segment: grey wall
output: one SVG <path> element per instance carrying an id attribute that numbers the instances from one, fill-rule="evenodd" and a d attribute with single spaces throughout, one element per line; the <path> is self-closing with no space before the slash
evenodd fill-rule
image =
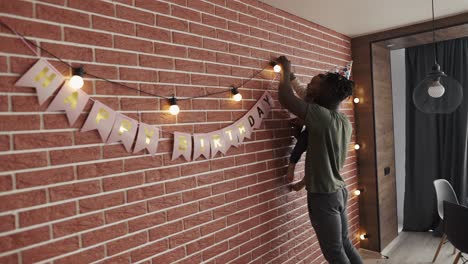
<path id="1" fill-rule="evenodd" d="M 405 63 L 405 49 L 391 50 L 391 67 L 392 83 L 393 105 L 394 132 L 395 152 L 395 156 L 397 200 L 397 208 L 399 231 L 400 231 L 403 224 L 403 204 L 405 185 L 405 164 L 406 160 L 405 151 L 406 144 L 405 129 L 406 96 Z"/>

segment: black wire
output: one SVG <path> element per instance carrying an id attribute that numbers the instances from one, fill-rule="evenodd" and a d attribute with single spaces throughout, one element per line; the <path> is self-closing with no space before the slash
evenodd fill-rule
<path id="1" fill-rule="evenodd" d="M 433 44 L 433 48 L 435 64 L 437 64 L 437 49 L 435 39 L 435 23 L 434 6 L 434 0 L 432 0 L 432 30 Z"/>
<path id="2" fill-rule="evenodd" d="M 70 68 L 75 68 L 71 64 L 63 60 L 57 56 L 53 53 L 37 44 L 33 41 L 30 40 L 25 37 L 21 33 L 17 32 L 4 22 L 0 21 L 0 25 L 1 25 L 9 30 L 14 34 L 17 34 L 23 39 L 35 47 L 48 54 Z M 170 100 L 173 96 L 168 97 L 140 90 L 122 83 L 114 81 L 108 79 L 91 73 L 85 72 L 86 75 L 117 85 L 121 86 L 125 88 L 133 90 L 138 91 L 145 94 L 160 98 Z M 184 100 L 188 100 L 211 96 L 231 91 L 231 88 L 225 90 L 211 93 L 199 96 L 190 97 L 178 99 L 180 101 Z M 253 79 L 265 69 L 266 67 L 256 72 L 252 77 L 241 83 L 241 85 L 236 87 L 234 86 L 232 87 L 238 88 L 242 87 L 247 83 Z"/>

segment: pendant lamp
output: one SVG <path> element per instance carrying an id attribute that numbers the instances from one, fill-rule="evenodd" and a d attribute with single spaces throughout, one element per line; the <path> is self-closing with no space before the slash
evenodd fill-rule
<path id="1" fill-rule="evenodd" d="M 432 29 L 433 41 L 432 41 L 434 53 L 434 64 L 431 71 L 427 75 L 416 87 L 413 92 L 413 100 L 416 107 L 421 111 L 425 113 L 450 113 L 456 110 L 459 105 L 461 104 L 463 96 L 462 88 L 459 82 L 445 74 L 438 63 L 435 39 L 434 12 L 434 0 L 432 0 Z"/>

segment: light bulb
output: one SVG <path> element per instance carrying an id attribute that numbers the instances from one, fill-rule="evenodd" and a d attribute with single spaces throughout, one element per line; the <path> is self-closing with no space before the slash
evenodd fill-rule
<path id="1" fill-rule="evenodd" d="M 354 103 L 358 104 L 360 101 L 360 99 L 356 97 L 357 98 L 354 98 L 353 102 L 354 100 Z"/>
<path id="2" fill-rule="evenodd" d="M 180 109 L 178 105 L 176 104 L 172 105 L 169 108 L 169 112 L 173 115 L 177 115 L 180 111 Z"/>
<path id="3" fill-rule="evenodd" d="M 84 83 L 83 78 L 81 76 L 77 75 L 73 75 L 69 82 L 70 87 L 71 87 L 76 90 L 81 89 L 83 87 Z"/>
<path id="4" fill-rule="evenodd" d="M 242 100 L 242 95 L 240 93 L 236 93 L 238 94 L 233 95 L 233 100 L 238 102 Z"/>
<path id="5" fill-rule="evenodd" d="M 361 194 L 361 190 L 359 189 L 357 189 L 353 191 L 353 193 L 355 196 L 359 196 Z"/>
<path id="6" fill-rule="evenodd" d="M 274 72 L 279 73 L 281 70 L 281 66 L 277 64 L 273 67 Z"/>
<path id="7" fill-rule="evenodd" d="M 359 144 L 355 144 L 354 147 L 355 150 L 359 150 L 360 149 L 360 145 Z"/>
<path id="8" fill-rule="evenodd" d="M 439 98 L 443 96 L 445 92 L 445 89 L 438 79 L 435 79 L 431 84 L 428 89 L 428 93 L 431 97 L 435 98 Z"/>
<path id="9" fill-rule="evenodd" d="M 177 99 L 174 97 L 173 97 L 169 99 L 170 104 L 171 104 L 169 108 L 169 112 L 173 115 L 177 115 L 180 111 L 180 109 L 178 105 L 177 104 Z"/>
<path id="10" fill-rule="evenodd" d="M 364 240 L 368 238 L 368 235 L 364 233 L 365 234 L 361 234 L 360 237 L 361 240 Z"/>

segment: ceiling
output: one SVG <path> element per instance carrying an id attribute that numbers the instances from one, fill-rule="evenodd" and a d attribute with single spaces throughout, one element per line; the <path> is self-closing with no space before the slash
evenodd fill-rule
<path id="1" fill-rule="evenodd" d="M 264 2 L 278 8 L 346 35 L 350 37 L 355 37 L 408 25 L 428 21 L 432 19 L 431 0 L 321 0 L 261 0 Z M 434 0 L 435 12 L 435 17 L 440 18 L 458 14 L 468 12 L 468 0 Z"/>

